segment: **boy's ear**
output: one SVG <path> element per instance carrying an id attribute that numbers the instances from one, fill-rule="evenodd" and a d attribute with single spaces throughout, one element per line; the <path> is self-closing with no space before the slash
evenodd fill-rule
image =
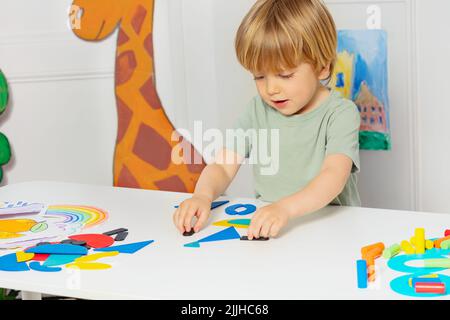
<path id="1" fill-rule="evenodd" d="M 329 78 L 330 78 L 331 74 L 331 64 L 328 64 L 320 71 L 319 76 L 319 80 L 325 80 Z"/>

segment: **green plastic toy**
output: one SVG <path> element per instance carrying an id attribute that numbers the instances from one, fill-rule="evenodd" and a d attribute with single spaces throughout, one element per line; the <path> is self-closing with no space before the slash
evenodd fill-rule
<path id="1" fill-rule="evenodd" d="M 11 157 L 11 150 L 9 142 L 7 138 L 4 134 L 0 133 L 0 183 L 3 178 L 3 171 L 2 166 L 8 163 Z M 0 115 L 5 111 L 8 103 L 9 97 L 8 87 L 6 79 L 4 75 L 0 69 Z"/>

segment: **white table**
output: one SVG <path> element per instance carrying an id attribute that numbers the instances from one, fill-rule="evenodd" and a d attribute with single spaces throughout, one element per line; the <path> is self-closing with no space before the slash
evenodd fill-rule
<path id="1" fill-rule="evenodd" d="M 33 292 L 89 299 L 360 299 L 410 299 L 392 291 L 389 287 L 389 282 L 401 274 L 388 269 L 383 258 L 376 260 L 379 267 L 377 284 L 370 289 L 358 289 L 356 283 L 356 261 L 360 256 L 360 247 L 377 242 L 383 242 L 387 245 L 412 237 L 415 227 L 424 227 L 428 235 L 441 235 L 450 224 L 450 215 L 348 207 L 328 207 L 314 214 L 297 219 L 284 229 L 280 237 L 266 241 L 242 241 L 236 240 L 207 243 L 202 243 L 201 248 L 185 248 L 184 244 L 197 240 L 224 228 L 210 225 L 214 221 L 235 218 L 224 214 L 225 205 L 214 210 L 206 228 L 192 237 L 182 237 L 172 222 L 173 207 L 189 196 L 189 194 L 50 182 L 29 182 L 0 187 L 0 200 L 7 201 L 23 200 L 52 204 L 90 205 L 105 209 L 110 215 L 108 222 L 86 231 L 86 233 L 100 233 L 121 227 L 130 229 L 126 243 L 153 239 L 154 243 L 132 255 L 122 254 L 104 261 L 113 265 L 112 269 L 96 271 L 76 271 L 64 268 L 59 273 L 25 272 L 0 272 L 0 287 Z M 252 203 L 260 207 L 265 204 L 254 199 L 230 199 L 231 203 Z M 241 235 L 246 235 L 246 229 L 237 229 Z"/>

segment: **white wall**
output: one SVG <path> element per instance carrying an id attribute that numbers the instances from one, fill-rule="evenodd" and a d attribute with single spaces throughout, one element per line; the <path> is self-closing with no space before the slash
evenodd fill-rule
<path id="1" fill-rule="evenodd" d="M 114 96 L 113 75 L 116 34 L 101 43 L 87 43 L 76 38 L 66 26 L 66 12 L 71 0 L 0 0 L 0 66 L 9 78 L 13 101 L 7 114 L 0 117 L 0 130 L 9 137 L 16 158 L 6 169 L 6 183 L 42 179 L 104 184 L 112 184 L 112 159 L 117 122 Z M 450 3 L 445 0 L 381 0 L 377 1 L 327 0 L 339 28 L 366 28 L 367 6 L 375 4 L 381 8 L 383 29 L 388 30 L 390 108 L 393 148 L 391 152 L 361 152 L 362 170 L 360 177 L 360 188 L 364 206 L 450 212 L 450 204 L 446 200 L 450 188 L 448 163 L 450 159 L 446 138 L 450 133 L 445 125 L 450 112 L 444 93 L 449 84 L 446 57 L 450 56 L 450 41 L 442 37 L 450 31 L 450 22 L 445 16 L 450 10 Z M 156 0 L 155 27 L 155 51 L 157 84 L 159 93 L 171 119 L 177 127 L 193 129 L 194 120 L 203 120 L 205 128 L 218 127 L 223 129 L 231 125 L 239 111 L 256 92 L 251 77 L 238 64 L 235 58 L 233 45 L 234 35 L 240 21 L 255 0 L 228 1 L 224 0 Z M 228 191 L 231 195 L 252 196 L 251 170 L 247 165 L 240 173 L 237 180 Z"/>

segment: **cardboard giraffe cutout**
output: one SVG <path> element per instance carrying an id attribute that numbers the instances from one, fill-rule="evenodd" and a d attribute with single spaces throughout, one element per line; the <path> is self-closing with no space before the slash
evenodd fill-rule
<path id="1" fill-rule="evenodd" d="M 107 37 L 119 26 L 117 45 L 115 73 L 115 88 L 118 116 L 118 130 L 114 160 L 114 186 L 185 192 L 193 192 L 197 180 L 205 165 L 204 161 L 189 142 L 178 135 L 180 141 L 172 141 L 171 137 L 175 129 L 168 118 L 157 94 L 155 85 L 153 43 L 152 36 L 153 24 L 154 0 L 74 0 L 70 14 L 70 19 L 73 31 L 80 38 L 91 41 L 99 41 Z M 172 151 L 179 150 L 180 145 L 191 152 L 180 152 L 180 157 L 184 158 L 188 164 L 171 161 Z"/>

